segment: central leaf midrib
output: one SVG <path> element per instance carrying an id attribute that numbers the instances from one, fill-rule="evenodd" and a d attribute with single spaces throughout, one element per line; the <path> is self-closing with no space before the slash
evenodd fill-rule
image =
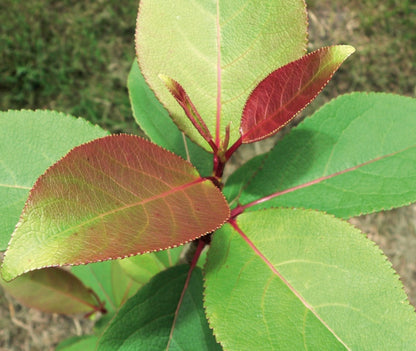
<path id="1" fill-rule="evenodd" d="M 216 126 L 215 143 L 219 149 L 220 145 L 220 135 L 221 113 L 221 77 L 222 73 L 221 68 L 221 36 L 220 29 L 221 31 L 220 25 L 219 0 L 217 0 L 216 5 L 217 10 L 216 19 L 216 32 L 217 38 L 216 36 L 217 48 L 217 98 L 216 105 L 217 103 L 216 122 Z"/>
<path id="2" fill-rule="evenodd" d="M 84 221 L 64 230 L 59 232 L 59 234 L 63 234 L 84 226 L 90 223 L 103 218 L 107 216 L 112 215 L 125 210 L 131 208 L 138 206 L 169 196 L 178 192 L 181 192 L 190 187 L 197 184 L 202 183 L 207 180 L 203 178 L 199 178 L 194 181 L 184 184 L 183 185 L 169 190 L 160 194 L 142 200 L 138 202 L 127 204 L 121 207 L 115 208 L 111 210 L 88 219 L 88 220 Z"/>
<path id="3" fill-rule="evenodd" d="M 308 310 L 313 314 L 342 345 L 346 347 L 347 350 L 350 350 L 340 337 L 336 333 L 323 319 L 313 307 L 313 306 L 308 303 L 305 298 L 301 295 L 299 291 L 292 286 L 288 280 L 279 272 L 273 264 L 259 249 L 254 242 L 252 242 L 239 226 L 235 219 L 229 222 L 233 228 L 241 237 L 248 245 L 253 251 L 265 264 L 277 278 L 281 280 L 283 284 L 287 286 L 290 291 L 295 295 L 304 306 Z"/>

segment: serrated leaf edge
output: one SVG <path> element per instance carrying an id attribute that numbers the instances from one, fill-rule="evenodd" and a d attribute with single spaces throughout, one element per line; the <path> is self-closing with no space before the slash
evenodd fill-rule
<path id="1" fill-rule="evenodd" d="M 289 123 L 295 117 L 309 105 L 322 91 L 328 83 L 332 78 L 335 73 L 344 61 L 355 52 L 355 48 L 348 54 L 344 58 L 331 73 L 329 77 L 321 87 L 313 96 L 308 103 L 294 113 L 290 119 L 283 124 L 277 128 L 266 134 L 248 141 L 243 141 L 244 144 L 252 143 L 258 141 L 263 140 L 275 134 Z M 329 49 L 336 47 L 352 47 L 348 45 L 332 45 L 320 48 L 305 55 L 298 59 L 288 63 L 287 66 L 297 61 L 302 61 L 306 59 L 312 55 L 323 51 Z M 242 113 L 242 118 L 248 102 L 251 98 L 258 85 L 259 85 L 269 76 L 267 75 L 251 92 L 248 97 L 244 106 Z M 278 70 L 286 66 L 286 64 L 270 72 L 269 75 Z M 241 123 L 240 125 L 240 135 L 244 140 L 244 133 L 242 131 Z M 241 122 L 243 120 L 241 117 Z M 250 133 L 245 133 L 246 134 Z"/>
<path id="2" fill-rule="evenodd" d="M 400 289 L 406 297 L 407 295 L 404 286 L 400 279 L 399 275 L 393 267 L 392 263 L 376 243 L 372 240 L 367 237 L 367 234 L 346 219 L 338 217 L 332 214 L 323 211 L 312 209 L 296 207 L 271 207 L 269 208 L 259 209 L 255 211 L 265 211 L 273 209 L 285 209 L 300 210 L 308 212 L 322 213 L 332 218 L 340 221 L 347 224 L 355 230 L 357 234 L 364 236 L 367 240 L 377 252 L 384 259 L 384 263 L 386 267 L 390 272 L 394 278 L 394 290 Z M 232 345 L 230 349 L 223 341 L 218 339 L 218 333 L 213 325 L 212 316 L 208 316 L 206 304 L 206 284 L 207 282 L 205 276 L 205 265 L 202 271 L 203 283 L 203 306 L 208 323 L 209 328 L 213 330 L 213 334 L 217 342 L 223 347 L 224 351 L 232 350 Z M 407 308 L 412 310 L 414 313 L 415 309 L 411 304 L 408 297 L 400 303 L 406 304 Z M 210 253 L 208 251 L 207 256 L 207 263 L 208 261 L 208 256 Z M 232 229 L 236 231 L 233 227 Z"/>
<path id="3" fill-rule="evenodd" d="M 79 145 L 71 149 L 67 154 L 63 156 L 53 164 L 47 168 L 43 174 L 38 178 L 30 191 L 21 214 L 9 241 L 8 246 L 4 254 L 3 260 L 7 256 L 8 250 L 12 241 L 16 231 L 21 224 L 23 216 L 23 214 L 28 206 L 28 203 L 33 191 L 35 191 L 38 184 L 41 180 L 50 170 L 55 164 L 63 160 L 68 154 L 74 150 L 94 142 L 101 139 L 114 138 L 122 136 L 127 136 L 139 139 L 160 148 L 190 165 L 198 175 L 203 180 L 198 171 L 192 163 L 184 159 L 180 156 L 171 151 L 164 148 L 142 137 L 132 134 L 122 133 L 120 134 L 113 134 L 98 138 Z M 24 274 L 39 269 L 56 267 L 69 266 L 85 265 L 90 263 L 94 263 L 107 261 L 121 259 L 148 253 L 161 251 L 181 246 L 200 238 L 215 231 L 224 225 L 229 219 L 231 212 L 226 199 L 222 192 L 218 190 L 219 193 L 222 197 L 228 208 L 228 213 L 224 222 L 220 224 L 215 228 L 176 245 L 167 246 L 167 247 L 154 250 L 144 251 L 144 252 L 104 259 L 91 261 L 87 261 L 77 264 L 63 263 L 52 265 L 46 265 L 26 270 L 9 280 L 5 280 L 3 273 L 3 261 L 2 263 L 0 269 L 0 274 L 6 282 L 11 281 Z"/>

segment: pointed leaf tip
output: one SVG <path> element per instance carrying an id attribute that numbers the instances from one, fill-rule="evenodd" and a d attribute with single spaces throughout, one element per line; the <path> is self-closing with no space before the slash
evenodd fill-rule
<path id="1" fill-rule="evenodd" d="M 116 135 L 95 140 L 74 149 L 39 178 L 31 192 L 4 259 L 2 274 L 7 281 L 25 272 L 48 266 L 74 265 L 124 257 L 174 247 L 195 239 L 220 227 L 229 218 L 229 209 L 224 197 L 211 181 L 200 177 L 196 170 L 190 163 L 152 143 L 139 137 L 126 135 Z"/>
<path id="2" fill-rule="evenodd" d="M 216 149 L 214 144 L 212 140 L 212 136 L 207 126 L 195 107 L 190 98 L 183 87 L 179 83 L 173 79 L 163 74 L 159 74 L 159 78 L 161 79 L 182 108 L 194 127 L 195 127 L 203 138 L 212 146 L 214 150 Z M 189 130 L 185 128 L 184 132 L 188 134 Z M 175 118 L 172 119 L 175 121 Z"/>
<path id="3" fill-rule="evenodd" d="M 177 88 L 177 82 L 169 77 L 163 74 L 159 74 L 158 76 L 169 90 L 171 93 L 175 98 L 179 97 L 179 92 Z"/>
<path id="4" fill-rule="evenodd" d="M 332 76 L 346 58 L 356 50 L 350 45 L 339 45 L 319 49 L 274 71 L 258 84 L 249 97 L 244 108 L 240 127 L 243 143 L 249 143 L 261 140 L 277 132 L 291 120 L 295 115 L 309 104 L 330 80 Z"/>

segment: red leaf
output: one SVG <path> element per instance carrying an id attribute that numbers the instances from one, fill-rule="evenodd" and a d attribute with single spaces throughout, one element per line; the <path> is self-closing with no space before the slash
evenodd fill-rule
<path id="1" fill-rule="evenodd" d="M 7 283 L 0 278 L 0 285 L 13 297 L 22 304 L 45 312 L 54 313 L 72 314 L 83 313 L 90 313 L 96 311 L 104 311 L 102 306 L 93 292 L 83 285 L 81 281 L 69 272 L 59 268 L 46 268 L 44 269 L 27 273 L 9 283 Z"/>
<path id="2" fill-rule="evenodd" d="M 275 133 L 288 123 L 292 118 L 316 97 L 345 59 L 354 52 L 354 47 L 341 45 L 319 49 L 278 69 L 265 78 L 253 91 L 247 101 L 243 112 L 240 129 L 243 143 L 251 143 L 265 138 Z"/>
<path id="3" fill-rule="evenodd" d="M 32 190 L 18 225 L 14 233 L 4 260 L 2 274 L 5 279 L 10 279 L 26 271 L 43 267 L 86 263 L 129 256 L 176 246 L 195 239 L 220 227 L 229 218 L 229 209 L 224 197 L 211 181 L 200 177 L 196 170 L 190 163 L 152 143 L 136 136 L 120 135 L 98 139 L 74 149 L 39 178 Z"/>

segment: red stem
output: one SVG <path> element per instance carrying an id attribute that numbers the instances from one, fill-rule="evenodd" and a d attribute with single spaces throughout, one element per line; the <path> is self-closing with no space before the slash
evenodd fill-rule
<path id="1" fill-rule="evenodd" d="M 232 155 L 242 144 L 242 137 L 241 137 L 226 151 L 225 155 L 225 159 L 228 160 Z"/>
<path id="2" fill-rule="evenodd" d="M 407 149 L 406 149 L 391 153 L 391 154 L 381 156 L 372 160 L 363 163 L 343 170 L 335 173 L 324 176 L 300 185 L 296 186 L 280 191 L 271 194 L 243 205 L 239 205 L 231 211 L 231 217 L 232 219 L 244 212 L 244 210 L 248 208 L 259 204 L 265 202 L 274 198 L 297 190 L 314 185 L 326 180 L 348 172 L 353 171 L 359 168 L 383 159 L 394 155 Z"/>

